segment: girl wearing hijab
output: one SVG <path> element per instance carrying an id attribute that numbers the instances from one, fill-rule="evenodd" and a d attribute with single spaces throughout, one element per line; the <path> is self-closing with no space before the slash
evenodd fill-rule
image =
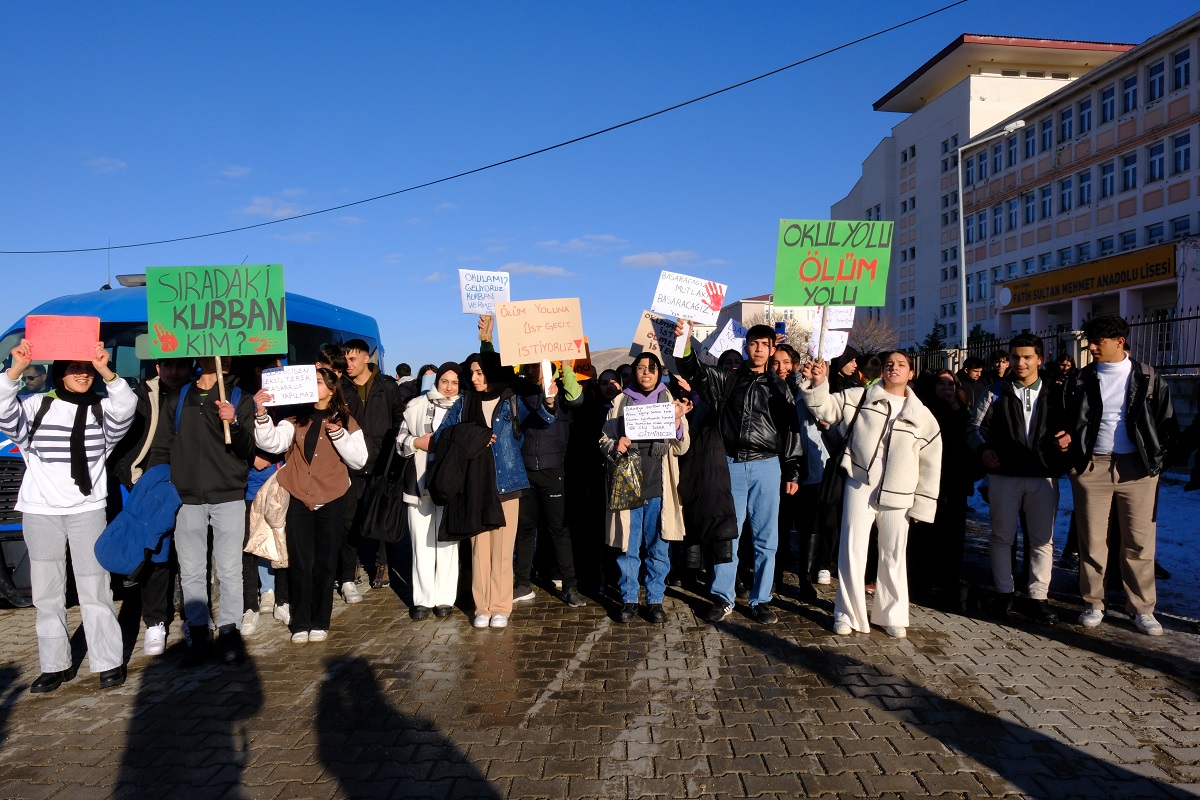
<path id="1" fill-rule="evenodd" d="M 264 407 L 273 397 L 264 389 L 254 395 L 256 447 L 268 453 L 286 453 L 285 464 L 275 476 L 279 485 L 291 495 L 286 518 L 291 641 L 295 643 L 320 642 L 328 638 L 332 609 L 332 592 L 345 512 L 346 495 L 351 486 L 349 471 L 363 468 L 369 455 L 363 433 L 349 412 L 336 373 L 331 369 L 317 368 L 317 402 L 297 408 L 298 414 L 274 424 Z"/>
<path id="2" fill-rule="evenodd" d="M 438 536 L 443 507 L 434 504 L 425 485 L 427 471 L 434 457 L 432 450 L 432 434 L 437 430 L 459 395 L 459 364 L 448 361 L 435 369 L 435 385 L 426 393 L 415 398 L 406 406 L 396 442 L 397 454 L 414 459 L 415 487 L 406 484 L 403 499 L 407 506 L 408 523 L 413 555 L 412 575 L 413 605 L 409 615 L 416 621 L 428 618 L 430 611 L 439 618 L 449 616 L 456 600 L 459 572 L 459 541 L 439 541 Z"/>
<path id="3" fill-rule="evenodd" d="M 483 352 L 470 355 L 464 363 L 460 380 L 463 390 L 433 435 L 435 441 L 451 426 L 462 423 L 483 425 L 492 431 L 491 447 L 495 464 L 497 492 L 503 511 L 504 527 L 480 532 L 471 538 L 472 566 L 472 591 L 475 607 L 474 628 L 506 628 L 513 605 L 513 560 L 520 494 L 529 484 L 521 452 L 523 437 L 520 426 L 529 414 L 536 413 L 546 425 L 553 423 L 557 388 L 553 381 L 546 384 L 544 403 L 538 396 L 518 398 L 508 384 L 512 373 L 501 366 L 499 353 Z"/>
<path id="4" fill-rule="evenodd" d="M 101 689 L 124 683 L 123 646 L 110 586 L 110 576 L 95 559 L 95 544 L 107 523 L 107 457 L 132 424 L 137 402 L 134 391 L 109 368 L 110 355 L 98 341 L 91 361 L 55 361 L 52 368 L 54 391 L 51 395 L 18 398 L 20 375 L 32 362 L 30 341 L 23 339 L 11 352 L 11 366 L 0 379 L 0 431 L 21 449 L 26 466 L 15 509 L 22 512 L 23 535 L 30 558 L 30 573 L 42 674 L 30 686 L 31 693 L 49 692 L 75 677 L 66 618 L 66 558 L 69 547 L 92 673 L 98 674 Z M 92 391 L 97 374 L 105 382 L 106 398 Z"/>
<path id="5" fill-rule="evenodd" d="M 607 511 L 607 543 L 622 553 L 617 557 L 622 605 L 617 621 L 632 623 L 638 612 L 639 578 L 645 552 L 647 620 L 660 624 L 666 621 L 663 605 L 666 579 L 670 568 L 668 541 L 682 541 L 684 537 L 683 511 L 679 493 L 679 456 L 687 452 L 690 442 L 685 404 L 674 400 L 666 385 L 660 382 L 663 365 L 653 353 L 642 353 L 635 359 L 633 381 L 614 402 L 602 431 L 600 447 L 604 454 L 638 452 L 642 465 L 642 496 L 647 502 L 639 508 Z M 673 404 L 676 427 L 675 435 L 667 439 L 633 441 L 625 435 L 624 415 L 626 408 L 655 403 Z"/>

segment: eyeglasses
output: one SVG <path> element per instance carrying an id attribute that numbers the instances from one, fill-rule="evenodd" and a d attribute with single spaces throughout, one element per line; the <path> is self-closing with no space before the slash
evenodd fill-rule
<path id="1" fill-rule="evenodd" d="M 636 367 L 636 372 L 639 374 L 653 374 L 658 372 L 658 368 L 653 365 L 648 365 L 646 366 L 640 366 Z"/>

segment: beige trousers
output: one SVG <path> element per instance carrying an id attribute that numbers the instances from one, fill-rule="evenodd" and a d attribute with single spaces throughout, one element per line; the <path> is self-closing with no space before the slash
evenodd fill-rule
<path id="1" fill-rule="evenodd" d="M 1079 537 L 1080 561 L 1080 589 L 1085 604 L 1091 609 L 1104 610 L 1104 579 L 1108 556 L 1108 530 L 1110 513 L 1114 503 L 1119 522 L 1121 547 L 1120 560 L 1122 578 L 1127 596 L 1127 610 L 1134 614 L 1150 614 L 1154 612 L 1156 597 L 1154 570 L 1158 476 L 1146 476 L 1135 455 L 1095 455 L 1082 472 L 1072 471 L 1071 476 Z"/>
<path id="2" fill-rule="evenodd" d="M 471 538 L 472 568 L 471 583 L 476 615 L 501 615 L 507 617 L 511 614 L 513 603 L 513 560 L 519 504 L 519 497 L 502 502 L 505 524 L 502 528 L 483 532 Z"/>

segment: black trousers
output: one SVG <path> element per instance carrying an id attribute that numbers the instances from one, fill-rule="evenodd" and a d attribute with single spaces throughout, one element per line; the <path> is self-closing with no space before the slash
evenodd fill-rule
<path id="1" fill-rule="evenodd" d="M 358 548 L 359 538 L 356 524 L 359 514 L 360 502 L 366 490 L 368 478 L 364 476 L 351 475 L 351 486 L 343 500 L 343 526 L 338 546 L 336 574 L 336 582 L 339 586 L 344 583 L 354 581 L 358 556 Z"/>
<path id="2" fill-rule="evenodd" d="M 150 562 L 144 566 L 139 578 L 143 621 L 148 628 L 161 623 L 169 626 L 175 615 L 175 610 L 173 605 L 174 585 L 175 578 L 178 572 L 173 542 L 167 562 L 161 563 Z"/>
<path id="3" fill-rule="evenodd" d="M 516 585 L 530 584 L 538 531 L 541 530 L 543 543 L 549 536 L 564 590 L 576 587 L 576 579 L 571 535 L 565 523 L 565 508 L 564 469 L 560 468 L 527 471 L 530 488 L 521 492 L 515 547 L 514 581 Z"/>
<path id="4" fill-rule="evenodd" d="M 290 628 L 293 632 L 329 629 L 333 601 L 332 584 L 344 527 L 344 507 L 349 497 L 349 491 L 345 495 L 313 511 L 294 499 L 289 505 L 286 522 L 289 565 L 288 571 L 291 614 Z"/>

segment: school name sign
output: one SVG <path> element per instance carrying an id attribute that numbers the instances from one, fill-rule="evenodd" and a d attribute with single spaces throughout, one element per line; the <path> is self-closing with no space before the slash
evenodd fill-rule
<path id="1" fill-rule="evenodd" d="M 777 252 L 774 303 L 778 306 L 885 306 L 887 277 L 892 245 L 893 223 L 889 221 L 815 221 L 780 220 Z"/>
<path id="2" fill-rule="evenodd" d="M 282 264 L 196 267 L 155 267 L 147 269 L 147 304 L 151 356 L 155 358 L 250 355 L 257 353 L 287 353 L 286 306 Z"/>

